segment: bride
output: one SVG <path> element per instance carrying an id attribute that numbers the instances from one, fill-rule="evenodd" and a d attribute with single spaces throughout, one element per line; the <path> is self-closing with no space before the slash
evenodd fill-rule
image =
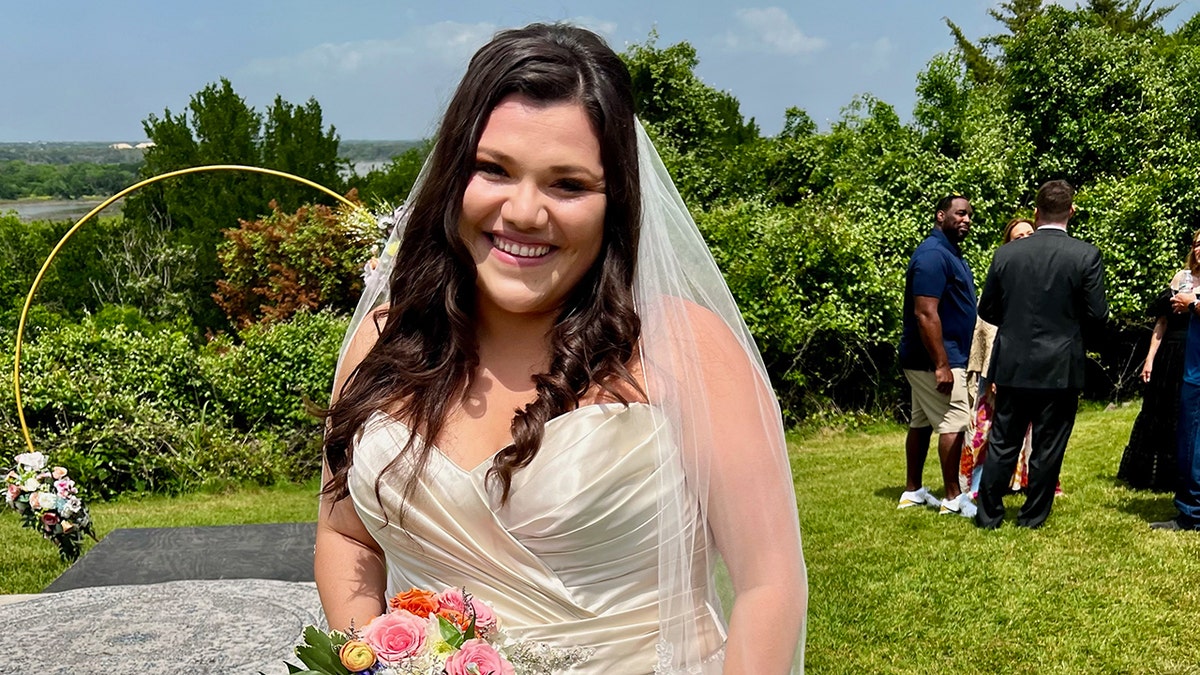
<path id="1" fill-rule="evenodd" d="M 634 113 L 630 75 L 619 57 L 594 33 L 567 25 L 535 25 L 499 33 L 475 54 L 446 111 L 430 158 L 393 234 L 400 247 L 381 261 L 383 289 L 367 289 L 343 351 L 328 420 L 315 566 L 318 589 L 331 628 L 362 627 L 400 590 L 462 586 L 492 605 L 510 635 L 559 647 L 585 649 L 591 657 L 566 672 L 591 674 L 800 672 L 807 590 L 791 474 L 776 401 L 751 338 L 708 251 Z M 717 590 L 733 599 L 724 612 Z"/>

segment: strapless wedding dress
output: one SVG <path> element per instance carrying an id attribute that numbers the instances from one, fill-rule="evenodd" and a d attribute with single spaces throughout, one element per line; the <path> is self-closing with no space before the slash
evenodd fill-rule
<path id="1" fill-rule="evenodd" d="M 664 649 L 659 645 L 658 522 L 660 486 L 674 487 L 675 494 L 687 495 L 681 471 L 659 466 L 655 445 L 669 434 L 647 404 L 584 406 L 548 421 L 540 450 L 529 465 L 514 474 L 509 502 L 500 507 L 499 489 L 489 489 L 485 481 L 491 459 L 467 471 L 434 447 L 415 494 L 403 503 L 400 483 L 387 477 L 376 487 L 376 479 L 411 435 L 405 424 L 382 412 L 375 413 L 364 426 L 354 452 L 348 487 L 357 511 L 386 554 L 389 595 L 414 587 L 435 590 L 460 585 L 492 605 L 509 635 L 558 647 L 583 647 L 595 650 L 589 659 L 567 671 L 574 674 L 633 675 L 667 671 L 658 660 Z M 712 645 L 712 672 L 720 672 L 719 656 L 725 628 L 713 603 L 703 599 L 703 642 Z M 661 481 L 663 469 L 679 475 Z"/>

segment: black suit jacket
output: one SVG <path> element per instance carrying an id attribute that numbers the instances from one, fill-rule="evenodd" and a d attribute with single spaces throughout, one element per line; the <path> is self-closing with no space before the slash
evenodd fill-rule
<path id="1" fill-rule="evenodd" d="M 998 326 L 988 377 L 999 386 L 1041 389 L 1083 389 L 1086 360 L 1083 336 L 1085 332 L 1100 329 L 1108 313 L 1101 255 L 1095 246 L 1072 237 L 1059 229 L 1040 229 L 1032 236 L 1003 245 L 996 252 L 980 299 L 979 317 Z"/>

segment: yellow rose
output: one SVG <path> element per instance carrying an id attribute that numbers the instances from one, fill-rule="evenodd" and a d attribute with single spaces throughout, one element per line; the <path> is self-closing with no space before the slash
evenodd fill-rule
<path id="1" fill-rule="evenodd" d="M 352 672 L 358 672 L 368 669 L 376 663 L 376 655 L 372 648 L 365 642 L 357 640 L 350 640 L 343 644 L 339 651 L 339 655 L 342 665 Z"/>

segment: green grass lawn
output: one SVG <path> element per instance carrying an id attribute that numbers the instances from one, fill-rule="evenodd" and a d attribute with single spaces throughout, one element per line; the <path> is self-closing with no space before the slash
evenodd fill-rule
<path id="1" fill-rule="evenodd" d="M 868 432 L 812 433 L 793 439 L 793 460 L 810 583 L 807 670 L 811 674 L 940 673 L 1200 673 L 1200 643 L 1191 638 L 1200 620 L 1200 535 L 1149 531 L 1147 522 L 1172 517 L 1171 496 L 1130 491 L 1115 484 L 1115 470 L 1138 408 L 1134 406 L 1111 411 L 1088 409 L 1081 413 L 1064 464 L 1062 483 L 1065 490 L 1046 526 L 1035 532 L 1012 526 L 1021 496 L 1007 499 L 1010 521 L 997 532 L 978 532 L 967 518 L 938 515 L 934 509 L 895 509 L 902 486 L 904 429 L 897 425 L 879 425 Z M 100 535 L 117 528 L 299 521 L 314 520 L 316 483 L 171 498 L 149 497 L 93 505 Z M 0 593 L 37 592 L 64 570 L 52 545 L 19 528 L 15 514 L 5 510 L 0 521 Z M 936 459 L 931 456 L 926 467 L 926 485 L 937 487 Z"/>
<path id="2" fill-rule="evenodd" d="M 898 426 L 867 433 L 812 434 L 795 442 L 793 459 L 810 585 L 807 655 L 808 673 L 939 673 L 1200 673 L 1200 643 L 1193 638 L 1200 619 L 1200 534 L 1150 531 L 1147 522 L 1174 516 L 1171 495 L 1131 491 L 1115 484 L 1115 473 L 1138 407 L 1109 411 L 1094 409 L 1081 412 L 1065 457 L 1061 481 L 1067 495 L 1057 500 L 1047 525 L 1035 532 L 1012 525 L 1023 496 L 1007 498 L 1007 523 L 997 531 L 979 532 L 967 518 L 938 515 L 935 509 L 896 509 L 904 474 L 904 429 Z M 926 465 L 926 484 L 941 493 L 935 450 Z"/>

